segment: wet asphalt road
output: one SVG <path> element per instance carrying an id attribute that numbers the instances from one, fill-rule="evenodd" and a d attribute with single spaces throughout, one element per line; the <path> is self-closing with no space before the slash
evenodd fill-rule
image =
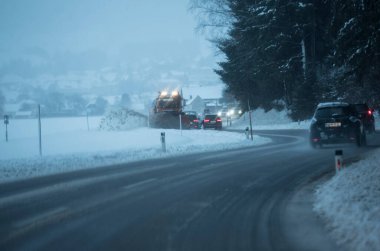
<path id="1" fill-rule="evenodd" d="M 343 149 L 345 160 L 356 161 L 380 144 L 379 135 L 372 136 L 369 140 L 370 146 L 363 148 L 341 145 L 312 150 L 307 143 L 307 132 L 298 130 L 256 132 L 273 139 L 273 143 L 264 146 L 190 155 L 165 159 L 143 161 L 139 162 L 37 178 L 0 185 L 0 250 L 328 250 L 345 249 L 335 245 L 324 228 L 323 223 L 312 211 L 313 189 L 321 177 L 326 178 L 334 172 L 334 151 L 338 148 Z"/>

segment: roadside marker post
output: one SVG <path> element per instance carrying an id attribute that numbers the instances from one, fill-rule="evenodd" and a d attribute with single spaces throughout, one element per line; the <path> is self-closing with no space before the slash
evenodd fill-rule
<path id="1" fill-rule="evenodd" d="M 9 117 L 8 115 L 4 115 L 4 123 L 6 128 L 5 135 L 6 142 L 8 142 L 8 131 Z"/>
<path id="2" fill-rule="evenodd" d="M 165 136 L 165 132 L 161 132 L 161 138 L 162 150 L 165 154 L 166 150 L 166 143 Z"/>
<path id="3" fill-rule="evenodd" d="M 246 127 L 245 132 L 246 138 L 249 139 L 249 127 Z"/>
<path id="4" fill-rule="evenodd" d="M 253 142 L 253 137 L 252 122 L 252 112 L 250 107 L 250 103 L 248 99 L 249 118 L 250 128 L 250 133 L 251 139 Z"/>
<path id="5" fill-rule="evenodd" d="M 339 173 L 343 167 L 343 151 L 341 150 L 336 150 L 335 153 L 335 165 L 336 173 Z"/>

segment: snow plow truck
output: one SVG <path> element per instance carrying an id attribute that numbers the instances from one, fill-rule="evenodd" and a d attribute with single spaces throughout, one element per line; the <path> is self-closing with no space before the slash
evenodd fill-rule
<path id="1" fill-rule="evenodd" d="M 156 99 L 154 100 L 152 109 L 150 113 L 149 120 L 150 126 L 154 128 L 177 129 L 181 127 L 184 129 L 190 129 L 190 121 L 183 111 L 184 101 L 182 95 L 176 90 L 171 92 L 165 91 L 161 91 Z"/>

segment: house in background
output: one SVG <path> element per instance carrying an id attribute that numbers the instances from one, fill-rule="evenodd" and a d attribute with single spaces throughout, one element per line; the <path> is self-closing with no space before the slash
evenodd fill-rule
<path id="1" fill-rule="evenodd" d="M 199 114 L 202 114 L 204 111 L 204 106 L 205 108 L 204 102 L 201 97 L 197 95 L 196 97 L 190 100 L 187 100 L 186 103 L 185 110 L 188 111 L 195 111 Z"/>
<path id="2" fill-rule="evenodd" d="M 37 113 L 37 105 L 34 101 L 28 100 L 21 103 L 4 104 L 4 115 L 7 115 L 12 118 L 32 118 L 36 117 Z"/>
<path id="3" fill-rule="evenodd" d="M 19 111 L 15 113 L 14 118 L 24 119 L 27 118 L 32 118 L 36 117 L 36 116 L 35 112 L 31 111 Z"/>
<path id="4" fill-rule="evenodd" d="M 190 111 L 195 111 L 201 114 L 208 113 L 213 112 L 211 113 L 215 113 L 223 106 L 220 102 L 223 96 L 223 92 L 224 86 L 220 84 L 216 85 L 190 85 L 182 87 L 182 95 L 186 101 L 186 105 L 185 110 Z"/>

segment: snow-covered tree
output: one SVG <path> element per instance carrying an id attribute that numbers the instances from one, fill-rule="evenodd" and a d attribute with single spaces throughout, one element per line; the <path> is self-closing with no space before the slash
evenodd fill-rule
<path id="1" fill-rule="evenodd" d="M 343 97 L 350 101 L 366 101 L 373 104 L 380 98 L 380 1 L 373 1 L 369 0 L 357 1 L 353 0 L 347 1 L 339 0 L 341 1 L 335 1 L 333 7 L 334 13 L 331 25 L 335 40 L 335 48 L 333 61 L 336 67 L 341 69 L 337 83 L 337 88 L 338 92 L 343 93 Z"/>
<path id="2" fill-rule="evenodd" d="M 241 101 L 243 105 L 247 107 L 248 101 L 253 108 L 260 106 L 268 110 L 272 108 L 274 100 L 283 100 L 287 107 L 294 111 L 294 118 L 304 118 L 310 116 L 314 109 L 316 102 L 315 97 L 317 66 L 322 57 L 317 57 L 326 54 L 327 50 L 316 41 L 317 34 L 323 40 L 325 33 L 317 28 L 317 22 L 321 19 L 316 15 L 324 9 L 326 5 L 295 1 L 250 1 L 230 1 L 229 7 L 235 18 L 227 37 L 218 41 L 217 46 L 226 57 L 226 61 L 220 63 L 220 69 L 215 70 L 226 84 L 228 91 Z"/>
<path id="3" fill-rule="evenodd" d="M 227 91 L 233 95 L 247 108 L 249 102 L 252 109 L 259 106 L 269 110 L 279 99 L 289 108 L 293 119 L 302 119 L 310 117 L 317 103 L 328 100 L 366 101 L 372 103 L 380 99 L 380 2 L 368 0 L 339 0 L 335 1 L 323 0 L 319 1 L 311 0 L 275 0 L 271 1 L 261 0 L 203 0 L 192 0 L 199 5 L 201 14 L 208 14 L 210 18 L 200 18 L 200 24 L 212 28 L 212 24 L 224 26 L 226 33 L 213 40 L 218 49 L 224 54 L 225 59 L 216 70 L 227 87 Z M 228 18 L 226 23 L 220 21 L 226 14 Z"/>

